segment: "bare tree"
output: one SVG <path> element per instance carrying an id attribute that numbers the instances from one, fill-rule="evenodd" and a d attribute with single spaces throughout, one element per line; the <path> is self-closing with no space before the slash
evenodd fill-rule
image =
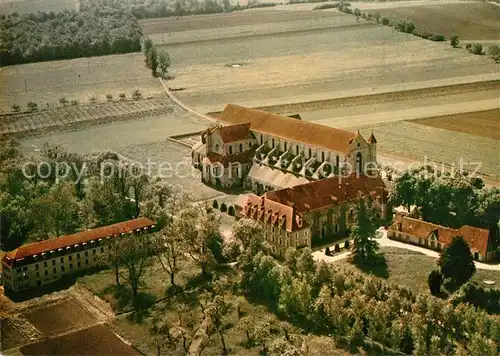
<path id="1" fill-rule="evenodd" d="M 146 234 L 141 234 L 139 235 L 122 239 L 121 247 L 122 257 L 122 264 L 126 271 L 126 273 L 122 273 L 121 277 L 131 286 L 134 300 L 136 300 L 138 295 L 138 290 L 142 281 L 146 269 L 151 263 L 151 255 L 152 251 L 149 238 Z"/>

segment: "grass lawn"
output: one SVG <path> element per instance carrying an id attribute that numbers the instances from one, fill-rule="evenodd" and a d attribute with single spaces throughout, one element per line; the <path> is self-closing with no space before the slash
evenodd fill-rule
<path id="1" fill-rule="evenodd" d="M 387 265 L 387 275 L 385 279 L 388 283 L 392 283 L 408 287 L 415 293 L 422 291 L 428 291 L 427 279 L 430 272 L 437 267 L 436 259 L 418 252 L 392 247 L 383 247 L 379 250 L 385 254 Z M 483 270 L 477 269 L 472 279 L 485 287 L 489 287 L 500 288 L 500 271 Z M 491 280 L 497 282 L 492 286 L 488 286 L 482 282 L 485 280 Z M 344 260 L 337 263 L 348 264 L 350 263 Z"/>
<path id="2" fill-rule="evenodd" d="M 95 294 L 109 302 L 115 311 L 124 311 L 131 308 L 131 291 L 126 282 L 122 277 L 120 280 L 125 289 L 120 299 L 117 294 L 115 275 L 113 270 L 104 270 L 97 273 L 81 277 L 78 281 Z M 160 299 L 166 297 L 169 290 L 171 288 L 170 277 L 163 269 L 158 259 L 153 258 L 153 263 L 147 269 L 142 280 L 142 285 L 139 292 L 147 304 L 151 304 Z M 185 259 L 179 261 L 178 273 L 175 277 L 175 282 L 178 287 L 184 287 L 191 280 L 199 274 L 199 268 L 190 260 Z M 125 275 L 125 269 L 120 272 Z"/>

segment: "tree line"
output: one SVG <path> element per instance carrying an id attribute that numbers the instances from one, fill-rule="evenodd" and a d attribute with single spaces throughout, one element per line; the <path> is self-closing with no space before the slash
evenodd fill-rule
<path id="1" fill-rule="evenodd" d="M 236 11 L 248 8 L 275 6 L 275 4 L 257 4 L 250 1 L 247 6 L 231 5 L 229 0 L 218 1 L 216 0 L 194 0 L 190 1 L 182 0 L 169 1 L 163 0 L 154 0 L 150 1 L 142 0 L 81 0 L 79 9 L 84 10 L 95 7 L 104 8 L 113 8 L 128 11 L 137 19 L 156 18 L 190 15 L 219 13 Z"/>
<path id="2" fill-rule="evenodd" d="M 454 228 L 458 228 L 464 225 L 469 225 L 489 229 L 495 238 L 494 243 L 498 247 L 498 228 L 500 213 L 500 188 L 485 188 L 483 180 L 479 177 L 458 172 L 453 173 L 447 172 L 442 173 L 434 170 L 431 166 L 424 166 L 403 172 L 395 181 L 394 189 L 389 200 L 393 206 L 404 205 L 408 210 L 412 206 L 418 207 L 414 212 L 415 216 L 429 222 Z"/>
<path id="3" fill-rule="evenodd" d="M 0 16 L 0 65 L 6 65 L 55 60 L 140 51 L 141 28 L 137 21 L 131 13 L 120 9 L 92 7 L 80 12 L 65 10 L 59 13 L 49 12 L 40 12 L 20 15 L 16 13 Z"/>

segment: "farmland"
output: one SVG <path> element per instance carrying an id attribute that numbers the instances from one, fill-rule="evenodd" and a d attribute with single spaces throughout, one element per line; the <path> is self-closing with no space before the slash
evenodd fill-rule
<path id="1" fill-rule="evenodd" d="M 139 53 L 129 54 L 104 56 L 10 66 L 1 68 L 0 73 L 0 81 L 2 85 L 2 94 L 0 98 L 0 112 L 10 112 L 12 104 L 18 104 L 23 110 L 30 100 L 42 107 L 59 105 L 59 98 L 64 97 L 70 101 L 77 100 L 82 103 L 88 103 L 90 97 L 94 96 L 100 101 L 105 101 L 105 94 L 112 94 L 116 99 L 122 91 L 130 98 L 133 90 L 139 89 L 145 97 L 164 95 L 163 89 L 157 79 L 152 77 L 150 71 L 145 67 L 143 54 Z"/>
<path id="2" fill-rule="evenodd" d="M 19 136 L 23 136 L 32 133 L 40 134 L 46 132 L 61 129 L 75 128 L 87 124 L 93 124 L 112 121 L 133 119 L 138 119 L 150 116 L 156 116 L 164 114 L 173 113 L 175 109 L 172 101 L 167 98 L 159 98 L 134 101 L 122 101 L 93 104 L 60 107 L 56 108 L 49 108 L 41 111 L 29 112 L 0 116 L 0 134 L 13 134 Z"/>
<path id="3" fill-rule="evenodd" d="M 448 3 L 432 1 L 408 1 L 408 2 L 383 4 L 371 3 L 353 3 L 353 8 L 358 8 L 363 11 L 372 12 L 377 12 L 383 17 L 387 17 L 391 20 L 406 19 L 413 21 L 416 25 L 418 29 L 426 32 L 443 34 L 447 36 L 457 35 L 464 40 L 500 40 L 498 19 L 500 14 L 500 7 L 492 3 L 472 1 L 454 2 Z"/>
<path id="4" fill-rule="evenodd" d="M 38 12 L 36 11 L 44 12 L 48 12 L 52 11 L 57 12 L 65 10 L 75 10 L 77 6 L 77 0 L 3 0 L 0 4 L 0 14 L 7 14 L 11 13 L 16 12 L 20 14 L 25 13 Z"/>
<path id="5" fill-rule="evenodd" d="M 360 128 L 360 132 L 367 137 L 373 131 L 379 143 L 378 147 L 379 151 L 395 153 L 415 160 L 420 163 L 429 162 L 435 162 L 447 165 L 455 164 L 458 169 L 461 163 L 466 168 L 474 170 L 479 163 L 479 172 L 500 181 L 500 167 L 498 141 L 491 138 L 472 135 L 467 133 L 450 131 L 445 129 L 437 128 L 405 121 L 389 123 L 372 125 Z"/>
<path id="6" fill-rule="evenodd" d="M 412 123 L 438 128 L 461 132 L 494 139 L 496 140 L 500 140 L 500 109 L 477 112 L 443 116 L 424 119 L 413 120 Z"/>
<path id="7" fill-rule="evenodd" d="M 424 40 L 412 35 L 396 32 L 390 28 L 361 20 L 357 22 L 355 16 L 329 11 L 287 11 L 288 6 L 253 10 L 236 13 L 184 17 L 177 20 L 172 18 L 140 21 L 145 31 L 160 47 L 168 50 L 172 59 L 175 79 L 170 82 L 170 86 L 185 89 L 175 94 L 186 104 L 202 112 L 219 111 L 228 102 L 255 107 L 311 101 L 338 97 L 364 88 L 368 93 L 377 92 L 382 86 L 397 92 L 417 81 L 423 87 L 436 85 L 430 82 L 440 80 L 452 82 L 461 77 L 485 78 L 496 74 L 496 65 L 486 58 L 452 48 L 448 45 Z"/>
<path id="8" fill-rule="evenodd" d="M 93 327 L 77 331 L 73 333 L 63 335 L 56 338 L 41 341 L 37 343 L 21 347 L 20 351 L 26 355 L 64 355 L 74 354 L 109 355 L 121 355 L 125 356 L 134 355 L 140 355 L 132 347 L 126 344 L 115 334 L 107 327 L 103 325 L 98 325 Z"/>

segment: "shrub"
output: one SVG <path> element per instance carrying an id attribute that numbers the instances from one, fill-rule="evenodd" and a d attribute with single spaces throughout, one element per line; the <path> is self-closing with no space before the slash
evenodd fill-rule
<path id="1" fill-rule="evenodd" d="M 142 92 L 141 94 L 140 90 L 137 89 L 133 91 L 132 96 L 133 100 L 140 100 L 142 97 Z"/>
<path id="2" fill-rule="evenodd" d="M 416 29 L 413 31 L 413 35 L 426 39 L 429 39 L 432 35 L 432 34 L 422 31 Z"/>
<path id="3" fill-rule="evenodd" d="M 71 100 L 71 105 L 75 106 L 79 104 L 79 101 L 74 99 L 75 100 Z"/>
<path id="4" fill-rule="evenodd" d="M 327 256 L 331 256 L 331 252 L 328 246 L 325 250 L 325 255 Z"/>
<path id="5" fill-rule="evenodd" d="M 220 211 L 223 212 L 227 212 L 227 207 L 225 203 L 222 203 L 220 206 Z"/>
<path id="6" fill-rule="evenodd" d="M 64 106 L 66 106 L 68 104 L 68 100 L 64 97 L 60 97 L 62 98 L 59 98 L 59 102 Z"/>
<path id="7" fill-rule="evenodd" d="M 335 252 L 337 253 L 341 251 L 340 246 L 341 245 L 337 244 L 335 246 Z"/>
<path id="8" fill-rule="evenodd" d="M 374 17 L 373 16 L 371 13 L 368 13 L 366 16 L 367 19 L 370 20 Z"/>
<path id="9" fill-rule="evenodd" d="M 326 3 L 328 4 L 322 4 L 317 6 L 312 9 L 315 10 L 321 10 L 325 9 L 338 8 L 339 6 L 339 4 L 337 3 L 332 4 Z"/>
<path id="10" fill-rule="evenodd" d="M 97 101 L 97 97 L 93 95 L 89 97 L 89 102 L 94 103 L 98 102 Z"/>
<path id="11" fill-rule="evenodd" d="M 241 252 L 241 245 L 238 240 L 233 237 L 224 240 L 222 244 L 222 255 L 225 260 L 229 262 L 235 261 L 237 259 Z"/>
<path id="12" fill-rule="evenodd" d="M 455 48 L 458 47 L 459 43 L 459 37 L 455 35 L 456 36 L 451 36 L 450 41 L 450 45 Z"/>
<path id="13" fill-rule="evenodd" d="M 126 94 L 124 93 L 119 93 L 119 99 L 123 101 L 126 99 Z"/>
<path id="14" fill-rule="evenodd" d="M 431 35 L 429 39 L 433 41 L 446 41 L 446 37 L 444 35 L 438 34 L 435 34 Z"/>
<path id="15" fill-rule="evenodd" d="M 361 16 L 361 11 L 357 8 L 355 9 L 354 10 L 354 15 L 357 16 Z"/>
<path id="16" fill-rule="evenodd" d="M 219 207 L 218 201 L 215 199 L 214 198 L 213 203 L 212 205 L 214 209 L 218 209 Z"/>
<path id="17" fill-rule="evenodd" d="M 108 93 L 107 95 L 106 93 L 106 97 L 107 101 L 112 101 L 113 99 L 113 95 Z"/>
<path id="18" fill-rule="evenodd" d="M 489 46 L 488 46 L 487 50 L 487 54 L 493 57 L 495 57 L 499 55 L 500 53 L 500 47 L 498 45 L 494 44 Z"/>
<path id="19" fill-rule="evenodd" d="M 16 104 L 13 104 L 11 107 L 14 112 L 19 112 L 20 110 L 20 106 Z"/>
<path id="20" fill-rule="evenodd" d="M 428 284 L 431 294 L 436 296 L 439 295 L 441 289 L 441 285 L 443 280 L 443 277 L 440 271 L 436 270 L 432 270 L 428 277 Z"/>
<path id="21" fill-rule="evenodd" d="M 348 240 L 346 240 L 344 244 L 344 248 L 347 249 L 351 248 L 350 247 L 350 244 Z"/>
<path id="22" fill-rule="evenodd" d="M 460 303 L 468 303 L 476 307 L 482 308 L 486 311 L 491 314 L 496 314 L 500 313 L 500 290 L 490 289 L 486 289 L 480 286 L 473 282 L 468 282 L 461 287 L 452 297 L 451 300 L 452 304 L 456 306 Z"/>
<path id="23" fill-rule="evenodd" d="M 37 103 L 33 102 L 34 101 L 30 101 L 27 103 L 27 107 L 30 111 L 34 111 L 38 109 L 38 107 Z"/>
<path id="24" fill-rule="evenodd" d="M 235 216 L 235 210 L 233 206 L 229 206 L 228 210 L 228 214 L 231 216 Z"/>
<path id="25" fill-rule="evenodd" d="M 465 46 L 467 50 L 470 50 L 472 46 L 472 44 L 468 43 L 467 42 Z"/>
<path id="26" fill-rule="evenodd" d="M 471 49 L 471 53 L 476 54 L 474 55 L 479 55 L 483 54 L 483 48 L 482 44 L 478 43 L 476 43 L 472 45 Z"/>
<path id="27" fill-rule="evenodd" d="M 388 18 L 386 17 L 382 17 L 381 21 L 382 25 L 388 26 L 390 22 Z"/>
<path id="28" fill-rule="evenodd" d="M 375 19 L 377 23 L 380 23 L 380 13 L 376 12 L 374 16 Z"/>
<path id="29" fill-rule="evenodd" d="M 411 34 L 415 30 L 415 26 L 413 22 L 405 20 L 396 20 L 398 21 L 394 22 L 394 28 L 399 31 L 402 32 L 409 33 Z"/>
<path id="30" fill-rule="evenodd" d="M 363 19 L 366 19 L 367 17 L 366 13 L 362 13 L 362 15 L 361 15 Z"/>

